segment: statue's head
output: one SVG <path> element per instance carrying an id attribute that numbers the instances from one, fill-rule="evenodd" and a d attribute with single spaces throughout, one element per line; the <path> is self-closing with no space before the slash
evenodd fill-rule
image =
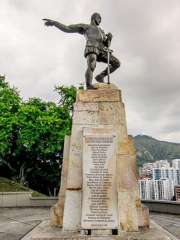
<path id="1" fill-rule="evenodd" d="M 99 13 L 96 13 L 92 14 L 91 18 L 91 22 L 94 20 L 97 26 L 100 25 L 101 21 L 101 15 Z"/>

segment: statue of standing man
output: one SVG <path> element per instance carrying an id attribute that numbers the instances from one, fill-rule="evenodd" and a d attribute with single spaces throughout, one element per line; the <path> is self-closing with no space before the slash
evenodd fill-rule
<path id="1" fill-rule="evenodd" d="M 106 63 L 108 62 L 108 53 L 112 38 L 113 37 L 111 33 L 105 34 L 103 30 L 102 29 L 98 27 L 100 25 L 101 21 L 101 17 L 99 13 L 94 13 L 91 17 L 91 23 L 89 24 L 75 24 L 67 26 L 59 22 L 48 19 L 42 19 L 45 20 L 45 25 L 48 26 L 54 26 L 61 30 L 62 31 L 68 33 L 78 33 L 84 35 L 87 41 L 86 44 L 84 55 L 87 59 L 87 69 L 85 75 L 86 81 L 86 85 L 87 89 L 95 89 L 92 84 L 93 74 L 93 72 L 96 67 L 96 61 Z M 113 57 L 112 51 L 110 51 L 109 62 L 109 72 L 111 73 L 115 71 L 116 69 L 120 67 L 120 62 L 114 55 Z M 94 78 L 99 82 L 99 83 L 104 82 L 104 77 L 107 76 L 108 72 L 108 68 L 107 68 Z"/>

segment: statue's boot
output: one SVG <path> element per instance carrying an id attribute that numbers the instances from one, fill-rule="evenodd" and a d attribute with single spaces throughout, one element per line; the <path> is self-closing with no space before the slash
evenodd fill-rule
<path id="1" fill-rule="evenodd" d="M 121 64 L 119 60 L 112 55 L 111 55 L 110 59 L 110 63 L 109 68 L 110 73 L 113 73 L 116 69 L 120 67 Z M 100 73 L 100 74 L 95 77 L 96 81 L 100 83 L 103 83 L 104 81 L 104 77 L 108 75 L 108 68 L 105 69 L 105 70 Z"/>
<path id="2" fill-rule="evenodd" d="M 87 90 L 98 90 L 98 88 L 97 88 L 92 85 L 90 86 L 89 87 L 88 85 Z"/>
<path id="3" fill-rule="evenodd" d="M 107 76 L 107 67 L 105 70 L 100 73 L 100 74 L 95 77 L 95 78 L 97 82 L 102 83 L 104 82 L 104 77 Z"/>
<path id="4" fill-rule="evenodd" d="M 102 83 L 104 82 L 104 78 L 99 75 L 98 74 L 95 78 L 97 82 Z"/>

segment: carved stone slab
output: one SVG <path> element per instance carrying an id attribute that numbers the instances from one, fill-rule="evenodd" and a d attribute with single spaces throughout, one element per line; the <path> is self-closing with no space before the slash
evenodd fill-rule
<path id="1" fill-rule="evenodd" d="M 95 134 L 95 129 L 93 129 L 93 136 L 87 130 L 87 134 L 84 130 L 83 139 L 83 187 L 82 210 L 82 229 L 114 229 L 118 228 L 118 220 L 117 197 L 117 191 L 116 168 L 116 139 L 115 135 L 105 134 L 98 134 L 100 133 Z"/>

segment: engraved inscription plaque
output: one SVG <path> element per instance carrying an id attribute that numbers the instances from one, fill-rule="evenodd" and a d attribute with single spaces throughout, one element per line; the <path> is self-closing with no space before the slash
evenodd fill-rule
<path id="1" fill-rule="evenodd" d="M 113 135 L 105 135 L 96 134 L 92 135 L 84 135 L 83 138 L 83 188 L 82 211 L 82 229 L 114 229 L 118 228 L 118 221 L 117 198 L 117 193 L 116 170 L 116 137 Z"/>

